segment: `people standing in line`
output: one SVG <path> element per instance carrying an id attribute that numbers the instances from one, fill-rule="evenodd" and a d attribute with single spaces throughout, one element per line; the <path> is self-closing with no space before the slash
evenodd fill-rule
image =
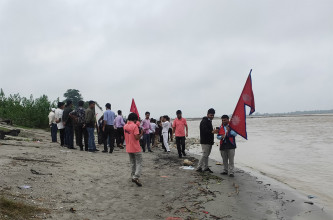
<path id="1" fill-rule="evenodd" d="M 76 123 L 76 142 L 77 146 L 79 146 L 81 151 L 83 151 L 83 139 L 84 137 L 84 141 L 85 151 L 88 151 L 88 133 L 86 127 L 84 126 L 85 124 L 85 109 L 83 108 L 84 104 L 84 101 L 79 101 L 78 104 L 78 108 L 77 108 L 71 112 L 71 115 L 74 116 Z"/>
<path id="2" fill-rule="evenodd" d="M 57 142 L 57 130 L 58 130 L 56 121 L 55 116 L 55 108 L 52 108 L 48 116 L 49 120 L 49 125 L 51 129 L 51 135 L 52 141 L 53 143 Z"/>
<path id="3" fill-rule="evenodd" d="M 103 120 L 104 120 L 103 126 L 104 138 L 104 150 L 101 152 L 106 153 L 108 152 L 108 138 L 110 138 L 110 143 L 109 145 L 110 149 L 109 153 L 112 153 L 114 149 L 115 133 L 114 126 L 115 114 L 112 110 L 111 112 L 111 105 L 112 104 L 108 103 L 104 106 L 106 107 L 106 111 L 104 112 L 104 116 Z"/>
<path id="4" fill-rule="evenodd" d="M 221 117 L 222 121 L 222 126 L 221 124 L 220 130 L 217 137 L 220 141 L 220 150 L 221 156 L 223 160 L 223 165 L 224 171 L 220 174 L 224 175 L 228 175 L 228 173 L 230 177 L 234 177 L 234 159 L 236 146 L 236 142 L 235 138 L 238 134 L 230 128 L 229 125 L 229 117 L 228 115 L 224 115 Z"/>
<path id="5" fill-rule="evenodd" d="M 64 146 L 64 139 L 65 133 L 64 128 L 65 128 L 63 123 L 62 120 L 63 111 L 65 104 L 62 102 L 58 102 L 58 107 L 55 111 L 55 120 L 57 124 L 57 127 L 59 131 L 60 140 L 60 144 L 63 148 Z"/>
<path id="6" fill-rule="evenodd" d="M 166 115 L 162 117 L 162 131 L 163 141 L 165 149 L 166 152 L 170 152 L 170 150 L 168 142 L 168 136 L 170 125 L 169 121 L 167 121 L 168 117 L 167 115 Z"/>
<path id="7" fill-rule="evenodd" d="M 72 112 L 72 107 L 73 105 L 71 100 L 67 100 L 66 104 L 66 108 L 65 108 L 63 113 L 62 120 L 65 126 L 65 146 L 67 143 L 67 147 L 70 149 L 77 149 L 75 148 L 74 147 L 74 138 L 73 121 L 73 117 L 70 113 Z"/>
<path id="8" fill-rule="evenodd" d="M 151 144 L 150 137 L 150 131 L 151 127 L 150 122 L 150 114 L 151 113 L 147 112 L 145 114 L 145 119 L 141 122 L 141 126 L 143 130 L 144 135 L 143 136 L 143 152 L 147 151 L 146 150 L 146 146 L 149 152 L 153 152 L 152 151 L 150 147 L 150 142 Z"/>
<path id="9" fill-rule="evenodd" d="M 200 142 L 202 149 L 202 156 L 199 162 L 198 167 L 196 171 L 200 172 L 207 171 L 211 173 L 213 173 L 208 166 L 209 156 L 211 152 L 212 147 L 214 144 L 214 134 L 218 133 L 219 129 L 213 129 L 212 120 L 214 119 L 215 111 L 213 108 L 209 109 L 207 113 L 207 117 L 203 117 L 203 118 L 200 124 Z"/>
<path id="10" fill-rule="evenodd" d="M 126 144 L 126 151 L 129 155 L 131 167 L 131 176 L 132 180 L 136 185 L 141 187 L 143 185 L 142 184 L 139 180 L 141 174 L 142 166 L 142 156 L 141 149 L 139 141 L 142 136 L 144 135 L 144 131 L 139 132 L 139 129 L 136 123 L 138 120 L 138 116 L 134 113 L 130 113 L 128 117 L 128 122 L 124 127 L 124 132 Z"/>
<path id="11" fill-rule="evenodd" d="M 116 142 L 118 147 L 122 149 L 125 147 L 123 147 L 124 137 L 124 130 L 123 128 L 125 124 L 122 114 L 122 111 L 120 110 L 118 110 L 118 115 L 115 119 L 115 123 L 114 123 L 116 130 Z"/>
<path id="12" fill-rule="evenodd" d="M 97 151 L 95 141 L 95 136 L 94 132 L 96 120 L 95 111 L 95 102 L 93 101 L 89 101 L 89 106 L 86 110 L 85 115 L 85 126 L 87 130 L 88 134 L 88 151 L 94 153 Z"/>
<path id="13" fill-rule="evenodd" d="M 150 128 L 151 126 L 150 131 L 150 139 L 152 148 L 156 147 L 155 146 L 155 134 L 157 125 L 156 124 L 156 120 L 152 118 L 150 124 Z"/>
<path id="14" fill-rule="evenodd" d="M 179 109 L 176 113 L 177 117 L 173 122 L 173 133 L 175 136 L 176 142 L 179 158 L 182 158 L 182 156 L 186 156 L 185 149 L 185 136 L 188 137 L 188 127 L 186 119 L 182 117 L 182 113 Z M 185 132 L 185 128 L 186 130 L 186 135 Z"/>

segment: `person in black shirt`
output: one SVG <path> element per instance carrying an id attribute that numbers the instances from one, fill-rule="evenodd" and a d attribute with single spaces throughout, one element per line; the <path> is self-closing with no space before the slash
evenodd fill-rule
<path id="1" fill-rule="evenodd" d="M 64 110 L 62 118 L 63 123 L 65 127 L 65 146 L 66 144 L 69 149 L 77 149 L 75 148 L 74 148 L 73 137 L 74 139 L 73 121 L 73 117 L 70 113 L 72 112 L 72 107 L 73 105 L 71 100 L 67 100 L 66 107 Z"/>
<path id="2" fill-rule="evenodd" d="M 207 113 L 207 117 L 203 118 L 200 124 L 200 143 L 202 147 L 202 156 L 198 165 L 198 167 L 196 171 L 200 172 L 207 171 L 211 173 L 213 173 L 214 172 L 209 169 L 208 164 L 209 156 L 211 152 L 212 147 L 214 143 L 214 134 L 217 134 L 219 130 L 217 129 L 213 130 L 212 120 L 214 119 L 215 111 L 213 108 L 209 109 Z"/>

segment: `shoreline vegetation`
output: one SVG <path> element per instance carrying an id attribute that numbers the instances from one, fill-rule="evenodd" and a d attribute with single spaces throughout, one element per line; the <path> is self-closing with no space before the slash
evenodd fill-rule
<path id="1" fill-rule="evenodd" d="M 12 123 L 23 128 L 48 128 L 48 121 L 47 116 L 52 107 L 56 108 L 56 105 L 60 99 L 55 100 L 53 101 L 49 100 L 48 95 L 42 95 L 38 98 L 34 98 L 31 94 L 30 98 L 22 97 L 19 93 L 6 96 L 3 90 L 0 88 L 0 120 L 8 120 Z M 282 117 L 295 116 L 314 115 L 318 115 L 333 114 L 333 109 L 331 110 L 323 110 L 303 111 L 299 111 L 283 113 L 255 113 L 254 115 L 248 116 L 248 118 L 269 117 Z M 79 90 L 75 89 L 68 89 L 64 94 L 64 100 L 69 99 L 73 100 L 74 106 L 77 106 L 78 101 L 83 99 L 82 95 L 81 95 Z M 197 120 L 201 120 L 203 117 L 187 117 L 187 120 L 192 121 Z M 85 103 L 85 108 L 87 108 L 87 103 Z M 101 108 L 97 102 L 97 106 L 101 109 Z"/>
<path id="2" fill-rule="evenodd" d="M 99 219 L 166 219 L 170 220 L 225 219 L 332 219 L 331 212 L 295 190 L 265 180 L 241 169 L 237 169 L 235 179 L 219 175 L 222 169 L 216 161 L 210 160 L 210 164 L 214 174 L 201 174 L 191 170 L 185 170 L 181 168 L 184 164 L 184 160 L 178 158 L 175 152 L 174 143 L 171 144 L 173 153 L 165 154 L 160 145 L 154 149 L 154 153 L 143 153 L 143 173 L 142 177 L 143 187 L 138 188 L 130 182 L 128 156 L 124 149 L 117 149 L 112 155 L 99 153 L 95 154 L 61 148 L 58 143 L 51 143 L 49 132 L 39 129 L 23 129 L 18 137 L 8 137 L 4 140 L 0 140 L 0 197 L 7 201 L 13 202 L 25 205 L 33 210 L 31 219 L 82 219 L 86 220 Z M 196 165 L 200 156 L 190 155 L 183 159 L 191 161 Z M 197 143 L 197 139 L 189 138 L 187 148 Z M 0 211 L 0 220 L 7 219 L 10 214 Z M 14 211 L 17 219 L 29 219 Z M 15 128 L 9 125 L 2 125 L 8 129 Z"/>

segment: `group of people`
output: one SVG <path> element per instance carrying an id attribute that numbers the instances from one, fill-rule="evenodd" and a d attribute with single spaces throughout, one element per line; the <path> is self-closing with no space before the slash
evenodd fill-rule
<path id="1" fill-rule="evenodd" d="M 63 101 L 58 103 L 58 108 L 51 111 L 49 115 L 49 122 L 51 129 L 52 142 L 57 142 L 57 134 L 59 129 L 60 141 L 60 145 L 74 150 L 74 132 L 75 130 L 76 143 L 82 151 L 94 152 L 99 151 L 96 147 L 95 140 L 95 128 L 97 128 L 99 138 L 104 145 L 103 153 L 113 153 L 115 139 L 117 147 L 122 148 L 126 147 L 126 151 L 129 155 L 132 172 L 131 173 L 132 181 L 139 186 L 143 186 L 139 179 L 141 174 L 142 160 L 142 156 L 141 152 L 153 152 L 151 146 L 156 147 L 158 141 L 162 143 L 162 147 L 166 153 L 170 153 L 169 140 L 175 136 L 175 140 L 179 158 L 186 156 L 185 147 L 185 141 L 188 136 L 188 127 L 186 119 L 182 117 L 181 109 L 176 112 L 177 116 L 172 123 L 167 115 L 161 116 L 159 121 L 150 118 L 150 112 L 145 112 L 145 117 L 142 121 L 136 113 L 130 113 L 126 121 L 122 116 L 122 112 L 118 109 L 117 116 L 111 109 L 111 103 L 105 104 L 106 110 L 97 123 L 96 118 L 94 101 L 89 101 L 89 107 L 84 109 L 84 102 L 80 101 L 77 108 L 73 110 L 73 104 L 71 100 L 66 101 L 66 105 Z M 221 127 L 213 128 L 212 121 L 215 116 L 215 109 L 209 109 L 206 117 L 203 118 L 200 124 L 200 143 L 202 147 L 202 156 L 196 170 L 198 172 L 208 172 L 212 173 L 208 165 L 209 158 L 214 142 L 214 133 L 220 141 L 220 150 L 223 161 L 224 169 L 221 175 L 228 175 L 234 178 L 234 160 L 236 144 L 235 137 L 237 135 L 229 126 L 229 118 L 226 114 L 222 116 L 222 123 Z"/>

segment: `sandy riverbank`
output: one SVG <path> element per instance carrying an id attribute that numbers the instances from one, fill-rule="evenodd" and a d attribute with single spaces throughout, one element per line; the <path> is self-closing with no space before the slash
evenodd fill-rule
<path id="1" fill-rule="evenodd" d="M 50 143 L 49 133 L 41 130 L 26 130 L 22 134 L 26 137 L 22 140 L 0 140 L 0 194 L 8 198 L 49 209 L 50 213 L 37 215 L 42 219 L 166 219 L 170 217 L 177 217 L 181 219 L 331 219 L 321 207 L 304 203 L 308 201 L 304 199 L 296 191 L 266 183 L 244 171 L 237 170 L 235 178 L 223 177 L 218 174 L 221 170 L 221 166 L 212 161 L 210 163 L 215 175 L 206 174 L 202 175 L 190 170 L 179 169 L 183 162 L 174 154 L 165 154 L 160 148 L 154 149 L 154 153 L 145 153 L 143 157 L 144 163 L 142 179 L 143 187 L 139 188 L 130 181 L 129 173 L 130 173 L 128 156 L 124 150 L 118 150 L 111 154 L 96 153 L 96 154 L 61 148 L 58 144 Z M 196 162 L 195 157 L 190 156 L 186 158 Z M 22 189 L 24 185 L 30 186 L 30 189 Z M 239 195 L 235 192 L 239 188 Z M 73 207 L 74 213 L 69 210 Z"/>

